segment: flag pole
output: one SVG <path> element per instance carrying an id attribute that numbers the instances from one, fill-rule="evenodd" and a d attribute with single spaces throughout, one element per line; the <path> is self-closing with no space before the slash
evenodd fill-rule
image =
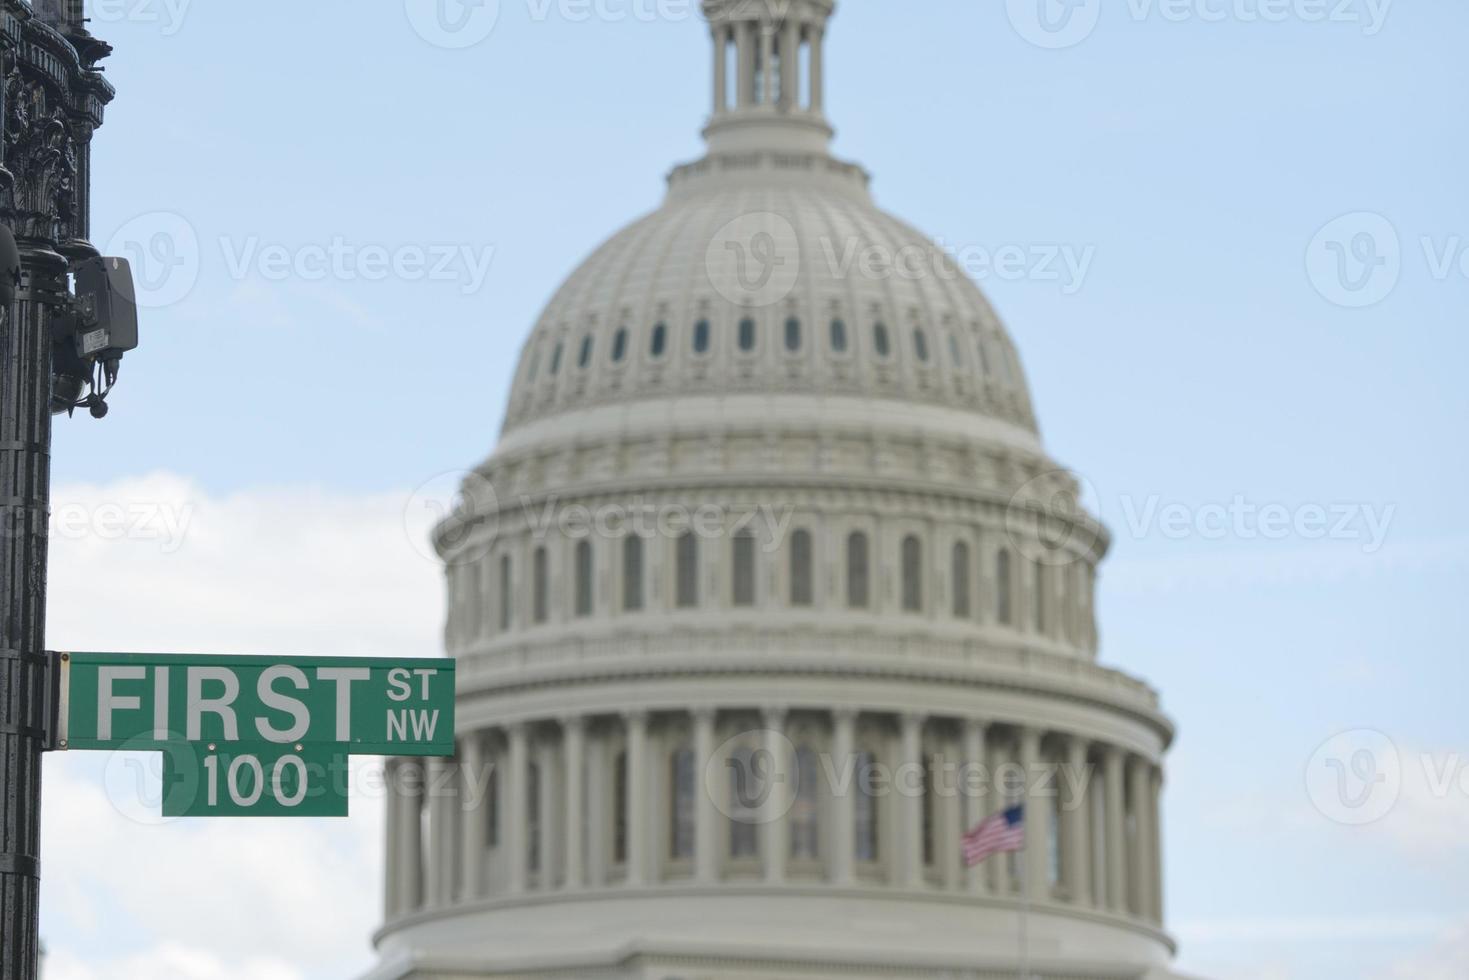
<path id="1" fill-rule="evenodd" d="M 1029 848 L 1031 847 L 1029 828 L 1027 827 L 1022 850 L 1020 866 L 1022 885 L 1022 900 L 1019 931 L 1021 966 L 1021 980 L 1031 980 L 1029 932 L 1030 892 Z"/>

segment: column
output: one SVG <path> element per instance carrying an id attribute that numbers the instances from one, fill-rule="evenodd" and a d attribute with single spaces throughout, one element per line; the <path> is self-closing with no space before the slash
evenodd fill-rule
<path id="1" fill-rule="evenodd" d="M 528 737 L 525 722 L 517 722 L 508 728 L 508 768 L 505 793 L 502 802 L 506 856 L 507 891 L 514 895 L 524 891 L 527 883 Z"/>
<path id="2" fill-rule="evenodd" d="M 539 833 L 537 841 L 538 885 L 543 890 L 551 890 L 555 885 L 558 836 L 557 831 L 557 820 L 559 813 L 555 799 L 555 749 L 548 739 L 538 746 L 537 763 L 539 771 L 538 792 Z"/>
<path id="3" fill-rule="evenodd" d="M 584 846 L 586 829 L 589 823 L 585 814 L 584 791 L 584 765 L 585 743 L 584 719 L 577 714 L 562 719 L 563 732 L 565 869 L 564 888 L 579 889 L 585 885 Z"/>
<path id="4" fill-rule="evenodd" d="M 428 760 L 425 793 L 428 809 L 429 839 L 428 857 L 425 879 L 425 904 L 434 907 L 440 907 L 448 903 L 448 890 L 446 879 L 449 865 L 447 833 L 449 797 L 445 790 L 450 771 L 450 761 L 442 758 L 432 758 Z"/>
<path id="5" fill-rule="evenodd" d="M 713 884 L 717 879 L 717 809 L 708 777 L 716 771 L 713 767 L 715 712 L 713 707 L 699 707 L 693 711 L 696 776 L 695 807 L 696 880 L 702 884 Z"/>
<path id="6" fill-rule="evenodd" d="M 761 77 L 761 105 L 775 106 L 775 26 L 769 23 L 760 23 L 759 28 L 760 60 L 759 69 Z"/>
<path id="7" fill-rule="evenodd" d="M 647 828 L 646 821 L 646 750 L 647 716 L 642 710 L 625 714 L 628 785 L 626 822 L 627 828 L 627 859 L 626 882 L 630 885 L 640 885 L 645 881 Z"/>
<path id="8" fill-rule="evenodd" d="M 922 785 L 916 775 L 922 765 L 921 736 L 924 717 L 916 713 L 906 713 L 900 718 L 901 740 L 899 768 L 901 820 L 898 839 L 899 881 L 907 887 L 918 887 L 922 881 Z"/>
<path id="9" fill-rule="evenodd" d="M 1160 767 L 1152 767 L 1152 789 L 1150 797 L 1150 820 L 1151 828 L 1153 887 L 1153 921 L 1161 925 L 1164 919 L 1162 852 L 1162 827 L 1161 798 L 1163 786 L 1163 775 Z"/>
<path id="10" fill-rule="evenodd" d="M 810 37 L 810 53 L 809 64 L 810 76 L 809 89 L 810 107 L 813 112 L 818 114 L 823 111 L 824 89 L 823 60 L 824 32 L 821 28 L 813 28 Z"/>
<path id="11" fill-rule="evenodd" d="M 607 785 L 612 764 L 607 745 L 598 728 L 593 728 L 588 734 L 587 754 L 592 763 L 587 766 L 587 881 L 591 887 L 603 887 L 607 882 L 609 830 L 613 822 L 611 794 Z"/>
<path id="12" fill-rule="evenodd" d="M 1089 904 L 1090 890 L 1089 876 L 1090 860 L 1087 831 L 1089 810 L 1086 789 L 1090 781 L 1087 766 L 1087 740 L 1073 736 L 1067 743 L 1066 772 L 1061 774 L 1062 808 L 1062 879 L 1073 903 L 1082 905 Z"/>
<path id="13" fill-rule="evenodd" d="M 727 92 L 727 29 L 722 24 L 712 27 L 712 34 L 714 45 L 714 116 L 725 113 L 728 103 Z"/>
<path id="14" fill-rule="evenodd" d="M 958 892 L 968 882 L 962 855 L 961 836 L 964 831 L 964 802 L 961 796 L 962 757 L 947 738 L 940 765 L 933 776 L 935 785 L 941 791 L 938 798 L 943 819 L 937 826 L 936 853 L 940 862 L 945 889 Z"/>
<path id="15" fill-rule="evenodd" d="M 787 113 L 796 107 L 799 93 L 800 55 L 800 24 L 796 18 L 788 17 L 783 27 L 780 43 L 780 108 Z"/>
<path id="16" fill-rule="evenodd" d="M 997 798 L 992 812 L 1000 812 L 1023 802 L 1023 787 L 1019 788 L 1015 796 L 1011 794 L 1010 768 L 1015 761 L 1014 745 L 1008 733 L 1001 739 L 997 739 L 988 748 L 988 757 L 993 770 L 992 785 Z M 1018 881 L 1011 873 L 1011 863 L 1020 866 L 1021 855 L 1000 854 L 991 857 L 984 863 L 990 868 L 989 879 L 991 887 L 996 894 L 1007 895 L 1013 892 Z"/>
<path id="17" fill-rule="evenodd" d="M 861 777 L 855 770 L 855 725 L 857 712 L 850 708 L 837 708 L 833 714 L 833 769 L 837 774 L 837 784 L 832 787 L 831 878 L 837 885 L 850 885 L 854 879 L 854 849 L 855 795 L 858 791 L 857 780 Z"/>
<path id="18" fill-rule="evenodd" d="M 1133 910 L 1140 918 L 1148 918 L 1152 907 L 1152 831 L 1150 815 L 1151 782 L 1149 765 L 1146 760 L 1135 758 L 1129 764 L 1130 796 L 1135 838 L 1132 850 Z"/>
<path id="19" fill-rule="evenodd" d="M 396 785 L 398 760 L 390 758 L 385 762 L 385 868 L 384 921 L 395 919 L 400 906 L 400 858 L 399 854 L 401 810 L 399 795 Z"/>
<path id="20" fill-rule="evenodd" d="M 1031 901 L 1048 899 L 1051 895 L 1048 872 L 1051 806 L 1049 797 L 1044 793 L 1050 782 L 1042 780 L 1041 733 L 1038 729 L 1027 727 L 1020 730 L 1020 763 L 1024 773 L 1027 787 L 1025 808 L 1026 842 L 1022 872 L 1027 877 Z"/>
<path id="21" fill-rule="evenodd" d="M 965 794 L 965 818 L 961 833 L 967 833 L 988 816 L 990 812 L 989 801 L 996 788 L 985 754 L 985 727 L 981 721 L 970 719 L 964 724 L 964 764 L 970 771 L 970 776 L 960 781 Z M 968 868 L 968 887 L 971 892 L 981 894 L 986 891 L 985 871 L 987 862 Z M 983 782 L 978 778 L 983 775 Z"/>
<path id="22" fill-rule="evenodd" d="M 1104 762 L 1105 820 L 1106 862 L 1107 872 L 1106 893 L 1108 906 L 1114 912 L 1125 913 L 1127 901 L 1126 878 L 1126 844 L 1123 782 L 1124 776 L 1124 758 L 1120 749 L 1110 746 L 1105 751 Z"/>
<path id="23" fill-rule="evenodd" d="M 398 765 L 400 814 L 398 824 L 400 835 L 398 847 L 400 899 L 399 912 L 404 915 L 415 911 L 421 906 L 423 898 L 422 823 L 423 765 L 418 759 L 401 759 Z"/>
<path id="24" fill-rule="evenodd" d="M 762 815 L 765 880 L 772 883 L 783 881 L 785 875 L 787 851 L 788 813 L 787 794 L 790 788 L 790 773 L 792 762 L 788 757 L 788 741 L 785 735 L 786 708 L 773 707 L 765 710 L 762 716 L 765 729 L 765 747 L 771 767 L 771 783 L 766 794 L 764 811 Z"/>
<path id="25" fill-rule="evenodd" d="M 737 100 L 738 107 L 744 109 L 754 104 L 757 35 L 757 25 L 753 22 L 744 22 L 736 26 L 736 36 L 739 90 Z"/>
<path id="26" fill-rule="evenodd" d="M 461 901 L 472 901 L 483 895 L 486 851 L 486 825 L 485 798 L 492 775 L 486 768 L 483 740 L 479 732 L 470 732 L 461 738 L 460 784 L 462 796 L 461 853 L 462 878 Z"/>

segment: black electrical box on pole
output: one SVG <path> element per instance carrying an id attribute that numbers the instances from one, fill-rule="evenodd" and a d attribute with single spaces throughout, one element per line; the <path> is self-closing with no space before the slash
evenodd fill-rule
<path id="1" fill-rule="evenodd" d="M 121 352 L 104 349 L 100 358 L 92 354 L 96 342 L 108 348 L 107 324 L 98 324 L 92 299 L 73 295 L 68 278 L 82 264 L 104 262 L 89 242 L 91 139 L 114 92 L 96 67 L 111 49 L 86 30 L 81 0 L 0 0 L 0 126 L 0 226 L 0 470 L 0 795 L 0 980 L 35 980 L 39 967 L 39 833 L 42 755 L 54 737 L 56 678 L 44 645 L 52 416 L 84 404 L 100 415 Z M 89 329 L 92 346 L 79 344 L 76 337 Z"/>

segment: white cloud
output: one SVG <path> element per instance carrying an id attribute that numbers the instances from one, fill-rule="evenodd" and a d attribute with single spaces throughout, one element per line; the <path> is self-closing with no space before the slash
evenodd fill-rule
<path id="1" fill-rule="evenodd" d="M 312 488 L 264 490 L 216 497 L 177 475 L 160 474 L 98 486 L 56 487 L 55 509 L 73 520 L 52 539 L 48 646 L 58 649 L 353 655 L 433 656 L 441 649 L 442 575 L 422 553 L 427 517 L 404 514 L 408 493 L 350 497 Z M 46 762 L 43 831 L 43 932 L 50 954 L 46 980 L 341 980 L 370 964 L 369 936 L 381 917 L 381 794 L 357 791 L 349 819 L 194 820 L 138 823 L 119 802 L 102 753 L 53 754 Z"/>
<path id="2" fill-rule="evenodd" d="M 124 956 L 100 964 L 88 963 L 68 954 L 58 954 L 48 959 L 45 970 L 45 980 L 301 980 L 302 974 L 290 966 L 272 958 L 255 957 L 237 964 L 227 965 L 214 955 L 203 951 L 168 943 L 144 953 Z"/>
<path id="3" fill-rule="evenodd" d="M 1432 948 L 1423 954 L 1414 956 L 1397 965 L 1391 974 L 1392 980 L 1462 980 L 1469 975 L 1469 922 L 1446 932 Z"/>

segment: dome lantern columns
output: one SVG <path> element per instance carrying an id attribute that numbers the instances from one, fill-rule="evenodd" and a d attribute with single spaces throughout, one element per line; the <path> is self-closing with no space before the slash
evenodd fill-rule
<path id="1" fill-rule="evenodd" d="M 833 10 L 832 0 L 705 0 L 704 11 L 709 21 L 713 46 L 713 107 L 707 131 L 711 152 L 765 150 L 824 153 L 833 133 L 824 118 L 824 43 L 826 22 Z M 803 59 L 805 63 L 804 94 L 803 90 Z"/>

